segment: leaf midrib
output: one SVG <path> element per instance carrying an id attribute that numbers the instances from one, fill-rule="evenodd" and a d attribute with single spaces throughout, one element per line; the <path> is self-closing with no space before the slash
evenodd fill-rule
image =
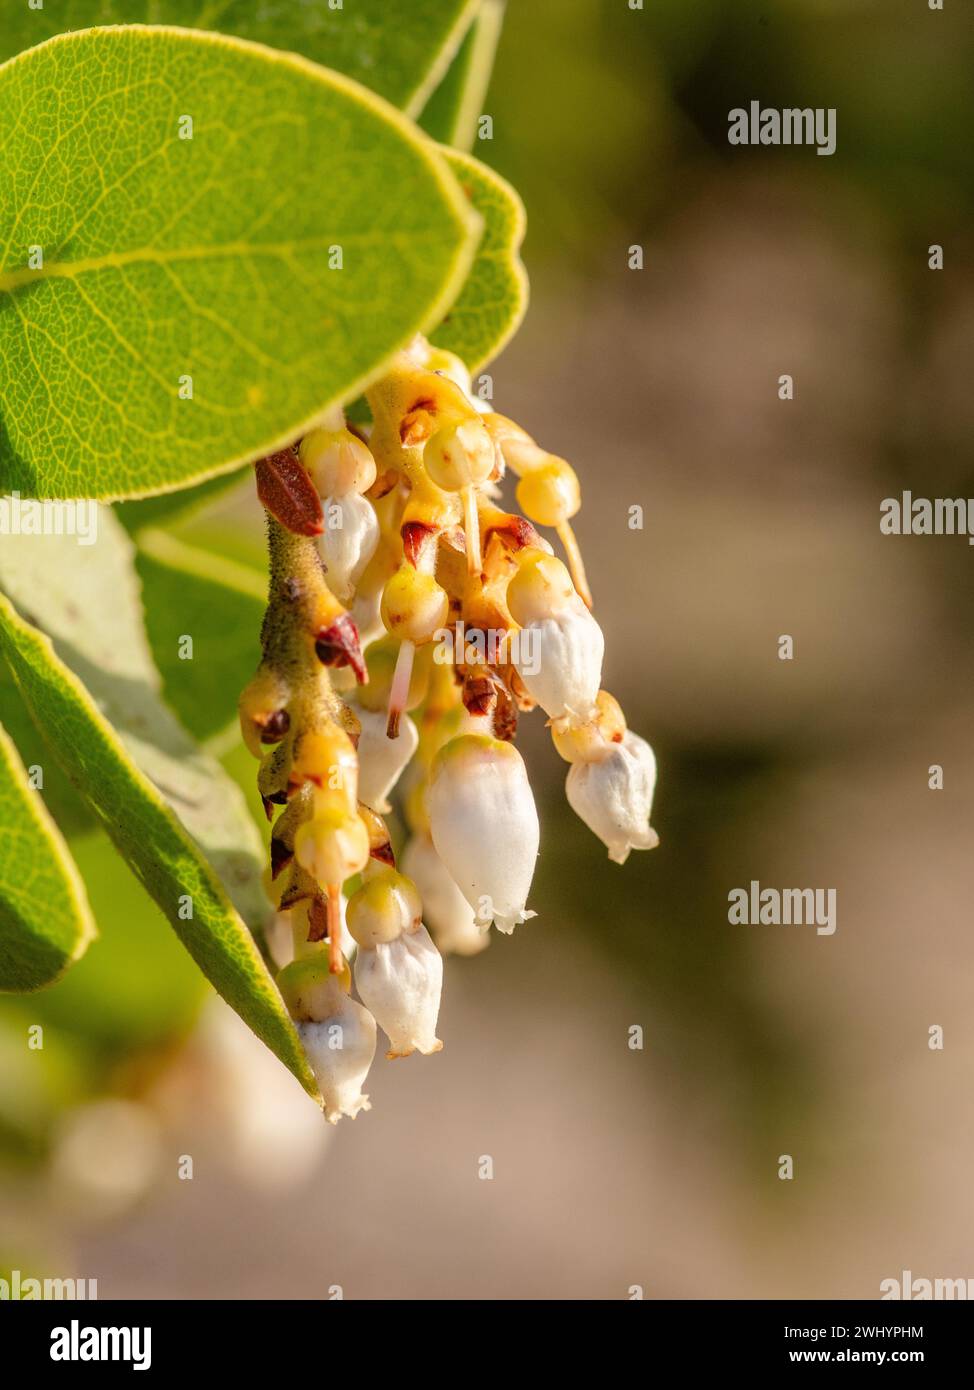
<path id="1" fill-rule="evenodd" d="M 323 237 L 277 243 L 232 242 L 214 246 L 173 248 L 166 250 L 141 248 L 68 262 L 47 262 L 40 268 L 21 267 L 15 270 L 0 272 L 0 293 L 14 294 L 19 290 L 50 279 L 71 279 L 108 269 L 121 269 L 140 264 L 163 265 L 223 258 L 272 257 L 285 260 L 297 254 L 323 250 L 337 243 L 334 238 Z M 367 245 L 372 243 L 412 245 L 416 239 L 409 234 L 390 231 L 341 234 L 341 245 Z"/>

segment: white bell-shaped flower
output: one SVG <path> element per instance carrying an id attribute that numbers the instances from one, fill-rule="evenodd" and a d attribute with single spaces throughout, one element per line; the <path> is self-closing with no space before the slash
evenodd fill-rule
<path id="1" fill-rule="evenodd" d="M 449 873 L 427 834 L 417 834 L 408 842 L 402 857 L 402 870 L 414 881 L 422 898 L 424 918 L 439 951 L 443 954 L 473 955 L 485 949 L 490 940 L 489 931 L 478 926 L 473 911 Z"/>
<path id="2" fill-rule="evenodd" d="M 436 754 L 427 799 L 433 845 L 480 923 L 493 922 L 503 933 L 510 933 L 517 924 L 536 914 L 525 910 L 541 837 L 537 813 L 523 760 L 514 745 L 485 735 L 464 735 L 450 741 Z"/>
<path id="3" fill-rule="evenodd" d="M 515 666 L 528 692 L 552 719 L 567 715 L 585 718 L 590 712 L 601 685 L 604 640 L 601 628 L 579 597 L 553 616 L 528 625 L 517 634 L 513 648 L 516 654 Z"/>
<path id="4" fill-rule="evenodd" d="M 361 725 L 361 733 L 358 745 L 358 799 L 380 814 L 387 814 L 392 809 L 387 799 L 418 746 L 419 738 L 415 723 L 405 712 L 400 718 L 398 739 L 390 739 L 387 735 L 387 716 L 385 712 L 374 712 L 357 707 L 356 711 Z"/>
<path id="5" fill-rule="evenodd" d="M 353 1118 L 361 1110 L 370 1108 L 369 1100 L 361 1089 L 374 1057 L 377 1035 L 375 1019 L 364 1006 L 352 999 L 335 979 L 327 1015 L 316 1021 L 297 1021 L 295 1025 L 318 1083 L 324 1103 L 326 1119 L 333 1124 L 343 1115 Z"/>
<path id="6" fill-rule="evenodd" d="M 566 781 L 567 799 L 578 816 L 608 847 L 610 860 L 623 864 L 632 849 L 652 849 L 658 844 L 658 836 L 649 823 L 656 778 L 656 759 L 647 741 L 627 730 L 621 742 L 608 744 L 606 754 L 597 760 L 576 762 L 570 767 Z"/>
<path id="7" fill-rule="evenodd" d="M 521 628 L 512 639 L 512 660 L 527 690 L 552 719 L 566 717 L 587 718 L 592 711 L 601 683 L 604 641 L 601 629 L 576 591 L 567 568 L 555 557 L 537 552 L 510 581 L 506 598 L 512 615 Z"/>
<path id="8" fill-rule="evenodd" d="M 354 971 L 356 988 L 362 1000 L 390 1039 L 390 1047 L 386 1057 L 406 1057 L 416 1050 L 425 1055 L 439 1051 L 443 1045 L 436 1037 L 436 1026 L 440 1003 L 443 970 L 442 959 L 425 927 L 404 930 L 395 940 L 377 943 L 373 948 L 360 947 L 356 957 Z"/>
<path id="9" fill-rule="evenodd" d="M 324 497 L 323 502 L 324 529 L 318 540 L 318 549 L 325 566 L 328 586 L 341 603 L 348 604 L 354 595 L 355 586 L 376 550 L 379 538 L 379 525 L 373 505 L 357 492 L 351 491 L 343 494 Z"/>

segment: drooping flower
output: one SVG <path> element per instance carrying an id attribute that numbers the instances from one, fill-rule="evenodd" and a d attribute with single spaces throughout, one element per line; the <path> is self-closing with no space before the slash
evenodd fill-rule
<path id="1" fill-rule="evenodd" d="M 492 922 L 507 935 L 517 924 L 536 914 L 526 910 L 526 901 L 534 871 L 540 836 L 538 817 L 523 760 L 514 745 L 486 735 L 464 735 L 450 741 L 436 754 L 427 799 L 433 845 L 480 923 Z"/>
<path id="2" fill-rule="evenodd" d="M 294 961 L 278 974 L 278 983 L 319 1086 L 327 1120 L 334 1125 L 343 1115 L 353 1118 L 361 1110 L 370 1108 L 369 1100 L 361 1088 L 370 1068 L 376 1048 L 376 1023 L 369 1011 L 349 996 L 351 979 L 347 967 L 339 974 L 330 974 L 327 960 L 320 955 Z"/>
<path id="3" fill-rule="evenodd" d="M 425 1055 L 440 1051 L 442 1043 L 436 1036 L 436 1024 L 439 1010 L 443 970 L 442 959 L 425 927 L 421 925 L 414 929 L 407 929 L 391 942 L 379 943 L 372 949 L 360 947 L 355 959 L 355 982 L 359 995 L 389 1038 L 390 1046 L 387 1057 L 406 1057 L 416 1050 Z"/>
<path id="4" fill-rule="evenodd" d="M 358 747 L 359 773 L 358 794 L 361 801 L 381 815 L 392 810 L 387 798 L 418 746 L 419 736 L 414 723 L 407 714 L 400 715 L 399 736 L 396 740 L 387 737 L 387 719 L 385 714 L 359 708 L 357 712 L 362 727 Z"/>
<path id="5" fill-rule="evenodd" d="M 415 834 L 408 843 L 402 857 L 402 868 L 416 884 L 423 902 L 424 918 L 438 950 L 443 954 L 474 955 L 486 948 L 490 940 L 489 932 L 477 924 L 474 913 L 438 854 L 428 834 Z"/>
<path id="6" fill-rule="evenodd" d="M 652 849 L 659 843 L 658 835 L 649 823 L 656 778 L 656 760 L 649 743 L 628 729 L 619 743 L 605 743 L 602 755 L 594 760 L 576 762 L 570 767 L 566 781 L 566 797 L 578 816 L 608 847 L 610 860 L 623 864 L 632 849 Z"/>
<path id="7" fill-rule="evenodd" d="M 604 650 L 603 632 L 575 589 L 566 567 L 556 558 L 540 552 L 528 558 L 509 583 L 507 597 L 510 612 L 521 627 L 514 645 L 514 664 L 529 693 L 553 720 L 567 715 L 585 718 L 590 712 L 600 688 Z"/>
<path id="8" fill-rule="evenodd" d="M 389 1058 L 409 1055 L 416 1049 L 425 1055 L 440 1050 L 442 1044 L 435 1036 L 442 984 L 442 960 L 421 920 L 422 902 L 412 881 L 394 870 L 376 868 L 349 901 L 347 917 L 350 931 L 358 945 L 355 962 L 355 983 L 360 996 L 390 1040 Z"/>
<path id="9" fill-rule="evenodd" d="M 358 815 L 329 809 L 322 815 L 301 825 L 296 833 L 294 847 L 296 861 L 323 887 L 334 884 L 339 885 L 363 869 L 369 858 L 369 842 L 367 829 Z"/>
<path id="10" fill-rule="evenodd" d="M 317 1081 L 323 1099 L 326 1119 L 334 1125 L 343 1115 L 353 1119 L 360 1111 L 371 1109 L 369 1098 L 361 1089 L 372 1063 L 376 1047 L 377 1033 L 375 1020 L 366 1008 L 346 995 L 331 1016 L 318 1022 L 299 1022 L 295 1025 Z"/>
<path id="11" fill-rule="evenodd" d="M 363 495 L 376 480 L 376 464 L 371 452 L 363 440 L 344 427 L 343 416 L 338 412 L 332 423 L 341 427 L 312 429 L 300 442 L 300 458 L 322 500 L 322 518 L 317 550 L 324 563 L 328 587 L 342 604 L 347 604 L 354 598 L 356 586 L 378 545 L 381 530 L 374 509 Z"/>
<path id="12" fill-rule="evenodd" d="M 324 529 L 318 540 L 318 550 L 324 563 L 328 585 L 341 602 L 347 604 L 354 598 L 356 586 L 377 547 L 380 533 L 378 520 L 371 504 L 356 492 L 323 498 Z"/>

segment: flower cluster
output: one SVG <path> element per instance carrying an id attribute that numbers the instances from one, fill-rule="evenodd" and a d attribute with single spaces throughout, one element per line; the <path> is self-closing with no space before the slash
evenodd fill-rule
<path id="1" fill-rule="evenodd" d="M 375 1053 L 378 1023 L 389 1040 L 388 1057 L 436 1052 L 443 952 L 475 953 L 487 945 L 490 924 L 507 933 L 532 915 L 527 903 L 539 846 L 539 822 L 524 762 L 514 744 L 519 714 L 541 706 L 558 753 L 568 763 L 567 800 L 618 862 L 658 841 L 649 823 L 656 764 L 649 744 L 628 729 L 619 704 L 601 685 L 603 644 L 571 522 L 580 505 L 579 483 L 569 463 L 544 451 L 525 431 L 475 398 L 463 362 L 418 338 L 368 393 L 371 427 L 350 427 L 338 411 L 291 448 L 257 464 L 258 492 L 267 510 L 271 577 L 260 667 L 239 702 L 243 737 L 260 764 L 258 788 L 273 825 L 268 890 L 293 939 L 293 956 L 278 973 L 278 985 L 302 1038 L 331 1121 L 369 1107 L 361 1088 Z M 398 868 L 385 822 L 390 794 L 398 782 L 411 835 Z M 519 516 L 501 508 L 499 486 L 507 470 L 516 475 Z M 568 562 L 563 564 L 538 527 L 553 528 Z M 464 634 L 444 645 L 445 632 Z"/>

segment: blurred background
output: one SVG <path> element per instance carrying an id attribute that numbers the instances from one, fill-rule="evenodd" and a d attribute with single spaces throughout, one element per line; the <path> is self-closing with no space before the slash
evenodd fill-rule
<path id="1" fill-rule="evenodd" d="M 627 1298 L 638 1285 L 646 1298 L 878 1297 L 884 1277 L 974 1277 L 972 935 L 974 784 L 972 553 L 963 537 L 883 537 L 878 508 L 885 496 L 972 497 L 974 318 L 974 12 L 953 0 L 939 13 L 918 0 L 650 0 L 637 12 L 622 0 L 511 0 L 488 101 L 495 137 L 474 151 L 514 181 L 527 204 L 533 303 L 521 333 L 492 369 L 495 405 L 576 466 L 584 487 L 579 533 L 607 642 L 605 682 L 658 753 L 657 850 L 618 868 L 565 804 L 561 763 L 537 717 L 521 726 L 543 827 L 532 922 L 477 957 L 447 961 L 439 1056 L 373 1066 L 370 1114 L 330 1132 L 298 1087 L 206 987 L 160 915 L 97 831 L 72 837 L 103 936 L 61 984 L 34 997 L 0 1000 L 0 1271 L 97 1278 L 100 1297 L 360 1298 Z M 727 145 L 727 112 L 750 102 L 837 108 L 837 153 Z M 727 924 L 727 893 L 751 881 L 837 890 L 838 930 Z M 260 522 L 247 480 L 182 523 L 180 535 L 259 566 Z M 225 721 L 257 656 L 256 631 L 227 673 Z M 256 804 L 250 759 L 229 742 L 223 755 Z M 25 1027 L 44 1024 L 44 1051 L 24 1051 Z M 778 399 L 779 375 L 794 377 L 794 401 Z M 927 268 L 931 244 L 944 246 L 945 269 Z M 794 638 L 794 660 L 778 660 L 780 635 Z M 179 1156 L 193 1156 L 193 1181 L 178 1179 Z M 944 767 L 943 790 L 928 788 L 930 765 Z M 779 1180 L 779 1156 L 793 1157 L 794 1179 Z M 644 270 L 629 269 L 631 246 L 644 248 Z M 943 1050 L 928 1048 L 931 1026 L 944 1028 Z"/>

